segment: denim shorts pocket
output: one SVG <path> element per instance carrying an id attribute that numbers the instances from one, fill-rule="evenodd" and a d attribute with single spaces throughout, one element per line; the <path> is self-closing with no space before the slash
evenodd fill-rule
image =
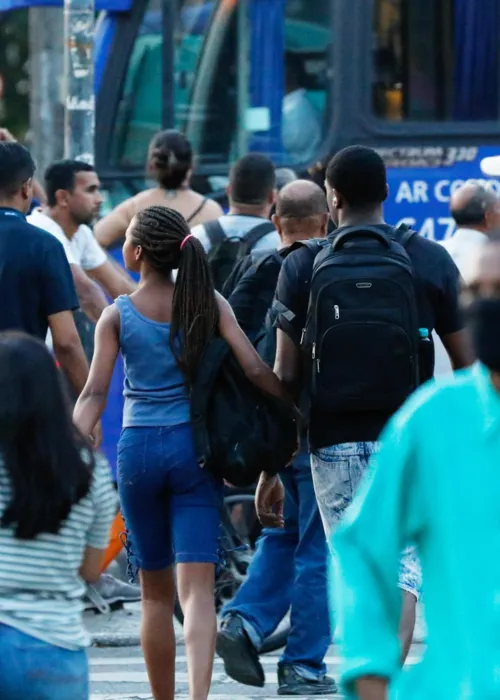
<path id="1" fill-rule="evenodd" d="M 328 461 L 323 461 L 318 453 L 313 455 L 312 468 L 314 487 L 318 504 L 327 534 L 331 534 L 342 516 L 345 510 L 352 500 L 353 488 L 350 470 L 350 462 L 346 459 L 340 459 Z"/>
<path id="2" fill-rule="evenodd" d="M 120 480 L 130 485 L 134 484 L 146 471 L 148 443 L 148 431 L 141 428 L 127 428 L 122 432 L 117 449 L 117 475 Z"/>

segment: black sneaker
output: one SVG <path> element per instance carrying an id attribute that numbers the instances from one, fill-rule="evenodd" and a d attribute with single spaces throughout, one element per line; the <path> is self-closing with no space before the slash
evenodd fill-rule
<path id="1" fill-rule="evenodd" d="M 223 623 L 216 640 L 216 652 L 223 659 L 225 671 L 228 676 L 241 684 L 258 687 L 263 687 L 265 683 L 265 675 L 256 650 L 244 629 L 242 619 L 236 615 L 230 615 Z"/>
<path id="2" fill-rule="evenodd" d="M 333 695 L 337 693 L 337 687 L 335 681 L 331 678 L 326 676 L 319 680 L 311 680 L 301 677 L 292 665 L 286 664 L 278 664 L 278 695 L 289 696 L 318 696 Z"/>

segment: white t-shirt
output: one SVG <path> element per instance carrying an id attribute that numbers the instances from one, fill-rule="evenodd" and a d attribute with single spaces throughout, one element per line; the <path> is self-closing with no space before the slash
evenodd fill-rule
<path id="1" fill-rule="evenodd" d="M 467 285 L 471 280 L 471 273 L 476 254 L 488 240 L 488 236 L 474 229 L 464 228 L 459 228 L 456 232 L 453 237 L 442 242 L 443 247 L 447 249 L 458 268 L 462 277 Z M 435 371 L 434 375 L 436 379 L 445 378 L 453 371 L 448 355 L 440 338 L 434 333 L 435 353 Z"/>
<path id="2" fill-rule="evenodd" d="M 84 270 L 92 270 L 97 268 L 104 264 L 107 260 L 107 256 L 95 238 L 91 229 L 86 225 L 80 225 L 73 238 L 68 239 L 60 225 L 51 218 L 38 209 L 27 217 L 28 222 L 35 226 L 45 230 L 55 236 L 63 245 L 69 264 L 75 264 L 80 266 Z"/>
<path id="3" fill-rule="evenodd" d="M 322 123 L 320 114 L 309 100 L 305 89 L 300 88 L 291 92 L 284 97 L 282 107 L 282 139 L 285 150 L 295 163 L 300 163 L 309 161 L 316 157 L 320 149 L 322 138 Z"/>

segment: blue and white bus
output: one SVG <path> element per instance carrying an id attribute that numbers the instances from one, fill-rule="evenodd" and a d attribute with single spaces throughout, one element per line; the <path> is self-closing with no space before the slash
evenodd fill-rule
<path id="1" fill-rule="evenodd" d="M 162 126 L 180 127 L 193 142 L 197 158 L 197 187 L 211 196 L 220 197 L 230 163 L 249 149 L 268 153 L 276 163 L 302 170 L 351 143 L 365 143 L 378 149 L 388 164 L 391 193 L 386 214 L 390 222 L 406 221 L 426 236 L 440 240 L 453 234 L 453 222 L 449 215 L 449 196 L 465 179 L 482 179 L 481 159 L 500 152 L 500 4 L 498 0 L 176 0 L 135 0 L 128 11 L 109 11 L 100 20 L 96 57 L 97 107 L 97 165 L 113 202 L 144 186 L 144 155 L 149 138 Z M 283 107 L 286 96 L 286 66 L 290 60 L 298 64 L 302 91 L 317 113 L 322 135 L 315 154 L 287 153 L 282 141 Z M 491 186 L 500 191 L 500 180 L 490 180 Z"/>

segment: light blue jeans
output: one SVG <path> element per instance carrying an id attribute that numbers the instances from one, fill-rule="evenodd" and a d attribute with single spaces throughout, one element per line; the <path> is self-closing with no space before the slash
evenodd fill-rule
<path id="1" fill-rule="evenodd" d="M 357 442 L 340 444 L 315 450 L 311 456 L 311 463 L 313 479 L 316 497 L 328 542 L 331 546 L 331 538 L 335 528 L 353 499 L 355 493 L 369 463 L 371 456 L 378 451 L 379 444 L 375 442 Z M 402 554 L 399 578 L 399 587 L 413 594 L 419 600 L 421 587 L 421 570 L 417 555 L 414 547 L 407 547 Z"/>
<path id="2" fill-rule="evenodd" d="M 42 641 L 6 625 L 0 624 L 0 700 L 89 700 L 89 680 L 87 655 L 85 650 L 71 651 Z"/>

